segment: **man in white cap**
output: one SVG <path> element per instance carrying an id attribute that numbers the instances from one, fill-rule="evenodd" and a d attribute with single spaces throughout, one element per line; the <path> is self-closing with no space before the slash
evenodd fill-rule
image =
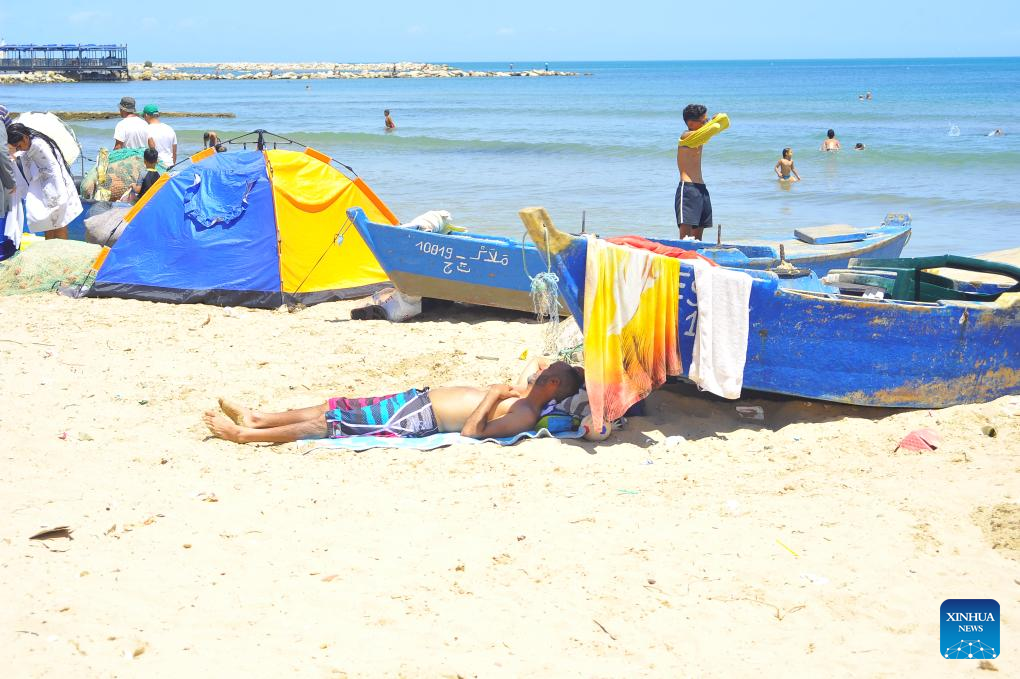
<path id="1" fill-rule="evenodd" d="M 129 148 L 148 148 L 149 128 L 147 123 L 136 115 L 136 103 L 134 98 L 125 96 L 120 100 L 119 110 L 122 120 L 116 124 L 114 135 L 114 149 Z"/>
<path id="2" fill-rule="evenodd" d="M 157 104 L 148 104 L 143 109 L 143 116 L 149 127 L 148 132 L 149 137 L 147 143 L 148 147 L 156 150 L 160 161 L 168 168 L 177 163 L 177 139 L 176 134 L 172 127 L 160 121 L 160 113 Z"/>

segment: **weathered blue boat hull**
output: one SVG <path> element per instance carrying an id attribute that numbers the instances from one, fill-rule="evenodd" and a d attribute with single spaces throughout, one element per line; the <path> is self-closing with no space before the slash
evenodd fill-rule
<path id="1" fill-rule="evenodd" d="M 746 389 L 859 405 L 887 407 L 936 408 L 988 400 L 1020 392 L 1020 293 L 1005 293 L 994 302 L 952 302 L 922 303 L 867 299 L 823 292 L 799 290 L 782 285 L 776 273 L 748 270 L 753 279 L 750 301 L 749 334 L 743 385 Z M 569 245 L 554 255 L 561 293 L 577 323 L 583 328 L 584 278 L 587 240 L 573 237 Z M 685 377 L 690 366 L 697 320 L 697 298 L 691 265 L 681 262 L 680 323 L 679 342 Z"/>
<path id="2" fill-rule="evenodd" d="M 438 234 L 371 222 L 360 208 L 353 208 L 347 212 L 349 218 L 396 287 L 406 294 L 502 308 L 530 311 L 533 307 L 530 294 L 532 276 L 551 269 L 551 262 L 532 244 L 508 238 L 475 234 Z M 844 268 L 851 257 L 897 257 L 911 235 L 909 225 L 882 227 L 862 241 L 829 245 L 790 244 L 787 261 L 792 265 L 825 273 L 831 268 Z M 780 264 L 778 249 L 766 244 L 740 244 L 721 246 L 698 241 L 653 240 L 666 245 L 701 251 L 725 266 L 767 270 Z M 798 285 L 794 280 L 783 284 Z"/>
<path id="3" fill-rule="evenodd" d="M 361 208 L 351 208 L 348 216 L 394 285 L 405 294 L 495 307 L 528 311 L 532 309 L 530 276 L 550 270 L 552 263 L 540 254 L 537 248 L 504 237 L 475 235 L 446 235 L 369 222 Z"/>

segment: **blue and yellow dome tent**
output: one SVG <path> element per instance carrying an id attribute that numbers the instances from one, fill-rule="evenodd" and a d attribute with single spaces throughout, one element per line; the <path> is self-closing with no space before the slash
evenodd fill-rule
<path id="1" fill-rule="evenodd" d="M 268 308 L 299 303 L 306 305 L 368 295 L 384 286 L 387 277 L 356 230 L 347 225 L 346 209 L 358 206 L 385 223 L 398 224 L 396 217 L 359 177 L 351 178 L 332 165 L 332 159 L 310 148 L 300 151 L 274 149 L 217 153 L 211 148 L 196 154 L 183 168 L 166 173 L 126 215 L 124 232 L 99 265 L 89 296 L 130 298 L 154 301 Z"/>

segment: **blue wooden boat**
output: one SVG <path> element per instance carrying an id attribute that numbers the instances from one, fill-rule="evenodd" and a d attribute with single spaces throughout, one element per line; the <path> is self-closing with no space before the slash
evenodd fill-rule
<path id="1" fill-rule="evenodd" d="M 348 216 L 392 282 L 404 294 L 503 308 L 530 311 L 533 307 L 530 297 L 531 277 L 550 268 L 551 264 L 532 244 L 509 238 L 471 233 L 438 234 L 370 222 L 361 209 L 351 208 Z M 812 270 L 822 275 L 832 268 L 846 267 L 850 259 L 856 257 L 895 257 L 900 254 L 911 234 L 909 216 L 897 215 L 876 229 L 857 229 L 845 226 L 817 227 L 796 231 L 797 238 L 780 241 L 755 241 L 718 245 L 700 241 L 649 239 L 670 246 L 697 251 L 725 266 L 766 270 L 777 268 L 783 259 L 793 267 Z"/>
<path id="2" fill-rule="evenodd" d="M 747 389 L 867 406 L 933 408 L 983 401 L 1020 392 L 1020 268 L 982 260 L 943 256 L 912 259 L 860 260 L 828 277 L 837 287 L 881 294 L 885 299 L 854 296 L 820 285 L 814 273 L 805 274 L 799 289 L 783 285 L 775 272 L 746 270 L 753 280 L 750 301 L 749 336 L 743 385 Z M 582 329 L 587 238 L 557 232 L 543 209 L 531 208 L 520 213 L 532 238 L 553 257 L 562 297 Z M 697 296 L 693 284 L 680 286 L 680 348 L 685 374 L 690 365 L 697 320 Z M 944 266 L 1006 276 L 1014 282 L 1010 285 L 962 283 L 926 272 Z M 693 281 L 693 267 L 681 261 L 681 277 Z"/>

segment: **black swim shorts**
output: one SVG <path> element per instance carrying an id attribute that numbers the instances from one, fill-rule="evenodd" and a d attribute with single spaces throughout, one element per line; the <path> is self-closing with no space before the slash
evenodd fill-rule
<path id="1" fill-rule="evenodd" d="M 705 184 L 686 182 L 682 181 L 678 186 L 675 196 L 675 212 L 678 227 L 683 224 L 698 228 L 709 228 L 713 227 L 711 201 L 709 193 Z"/>

